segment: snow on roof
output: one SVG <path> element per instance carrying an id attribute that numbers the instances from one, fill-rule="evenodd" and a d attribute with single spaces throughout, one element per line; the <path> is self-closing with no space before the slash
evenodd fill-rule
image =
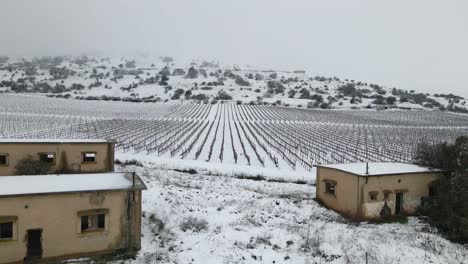
<path id="1" fill-rule="evenodd" d="M 0 139 L 0 144 L 21 143 L 35 144 L 54 143 L 67 143 L 71 144 L 82 143 L 115 143 L 115 140 L 103 139 L 41 139 L 22 139 L 24 138 L 19 139 L 4 138 Z"/>
<path id="2" fill-rule="evenodd" d="M 146 189 L 144 182 L 135 174 L 135 187 L 133 187 L 133 182 L 132 173 L 92 173 L 90 174 L 62 174 L 46 175 L 24 176 L 0 176 L 0 196 L 7 196 L 24 195 L 58 193 L 79 192 L 108 190 L 125 190 L 134 188 L 139 190 Z"/>
<path id="3" fill-rule="evenodd" d="M 433 172 L 442 171 L 437 169 L 417 165 L 413 164 L 403 163 L 379 162 L 381 163 L 369 163 L 369 174 L 366 174 L 367 163 L 354 163 L 340 164 L 320 165 L 316 165 L 316 167 L 321 167 L 334 169 L 350 173 L 361 176 L 375 176 L 382 175 L 405 174 Z"/>

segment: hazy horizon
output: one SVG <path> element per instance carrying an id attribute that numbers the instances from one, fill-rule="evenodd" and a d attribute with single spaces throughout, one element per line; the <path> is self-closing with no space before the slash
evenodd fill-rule
<path id="1" fill-rule="evenodd" d="M 468 74 L 468 18 L 465 13 L 468 8 L 468 2 L 455 0 L 445 1 L 430 1 L 426 0 L 379 2 L 369 0 L 349 1 L 272 1 L 260 0 L 256 1 L 240 0 L 235 2 L 214 0 L 190 1 L 62 1 L 58 0 L 36 1 L 8 1 L 0 1 L 0 8 L 3 12 L 1 34 L 0 55 L 15 56 L 68 55 L 92 54 L 116 56 L 146 53 L 172 56 L 178 60 L 202 59 L 217 60 L 226 64 L 252 65 L 285 70 L 306 69 L 309 73 L 352 79 L 380 84 L 390 87 L 433 93 L 453 93 L 468 97 L 468 91 L 465 79 Z"/>

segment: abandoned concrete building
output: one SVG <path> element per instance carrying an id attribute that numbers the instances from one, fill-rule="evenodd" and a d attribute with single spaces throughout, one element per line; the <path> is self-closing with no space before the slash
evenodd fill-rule
<path id="1" fill-rule="evenodd" d="M 109 253 L 121 249 L 132 251 L 140 249 L 141 229 L 141 191 L 146 189 L 144 182 L 136 175 L 132 173 L 90 173 L 86 174 L 43 175 L 31 176 L 0 176 L 0 263 L 17 263 L 26 260 L 51 260 Z"/>
<path id="2" fill-rule="evenodd" d="M 51 139 L 0 139 L 0 176 L 4 176 L 15 175 L 15 168 L 18 161 L 30 155 L 34 159 L 40 160 L 49 164 L 50 169 L 49 173 L 84 173 L 107 172 L 112 172 L 114 168 L 114 153 L 115 141 L 102 139 L 67 139 L 63 140 Z"/>
<path id="3" fill-rule="evenodd" d="M 444 172 L 430 168 L 404 163 L 352 163 L 348 164 L 317 165 L 316 192 L 316 198 L 326 206 L 346 216 L 356 219 L 373 219 L 385 216 L 408 215 L 414 213 L 415 208 L 420 205 L 423 198 L 432 195 L 431 183 L 443 176 Z"/>

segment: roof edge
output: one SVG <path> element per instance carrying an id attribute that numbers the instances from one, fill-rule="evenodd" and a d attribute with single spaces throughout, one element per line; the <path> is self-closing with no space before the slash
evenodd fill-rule
<path id="1" fill-rule="evenodd" d="M 90 190 L 72 191 L 51 192 L 35 193 L 30 193 L 16 194 L 0 195 L 0 198 L 16 197 L 31 196 L 35 196 L 56 195 L 70 194 L 85 193 L 106 192 L 115 192 L 130 191 L 135 190 L 139 191 L 143 190 L 147 190 L 147 186 L 142 186 L 140 187 L 123 188 L 111 189 Z"/>
<path id="2" fill-rule="evenodd" d="M 363 174 L 359 174 L 351 172 L 346 170 L 330 167 L 327 166 L 329 165 L 313 165 L 313 167 L 330 169 L 343 172 L 349 174 L 361 177 L 377 177 L 386 176 L 407 175 L 418 174 L 439 173 L 446 173 L 451 171 L 432 168 L 427 167 L 429 168 L 427 169 L 432 169 L 432 170 L 416 172 L 405 172 L 391 173 L 387 173 L 381 174 L 383 173 L 375 174 L 367 174 L 369 175 Z"/>
<path id="3" fill-rule="evenodd" d="M 107 144 L 111 143 L 115 144 L 118 142 L 114 139 L 21 139 L 15 138 L 17 139 L 9 138 L 0 138 L 0 144 Z"/>

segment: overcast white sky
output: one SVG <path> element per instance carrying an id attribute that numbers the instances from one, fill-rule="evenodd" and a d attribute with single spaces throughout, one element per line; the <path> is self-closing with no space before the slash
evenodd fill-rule
<path id="1" fill-rule="evenodd" d="M 164 1 L 78 0 L 1 0 L 0 5 L 0 54 L 11 55 L 52 55 L 94 53 L 105 55 L 130 54 L 136 52 L 148 52 L 171 55 L 177 59 L 201 58 L 216 59 L 224 63 L 248 64 L 283 69 L 306 69 L 309 73 L 347 78 L 434 93 L 458 93 L 468 98 L 468 0 L 395 0 L 389 1 L 367 0 L 234 0 L 168 0 Z"/>

